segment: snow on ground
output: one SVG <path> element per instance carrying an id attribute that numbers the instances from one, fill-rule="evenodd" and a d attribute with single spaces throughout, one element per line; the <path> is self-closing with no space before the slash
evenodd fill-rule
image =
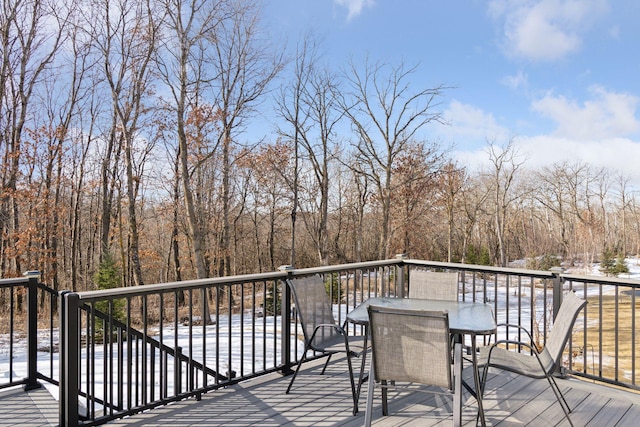
<path id="1" fill-rule="evenodd" d="M 202 340 L 202 327 L 194 327 L 190 334 L 188 326 L 179 326 L 177 331 L 170 327 L 165 328 L 163 334 L 163 342 L 172 348 L 176 342 L 185 349 L 192 343 L 192 354 L 197 361 L 203 353 L 203 341 L 207 346 L 207 366 L 226 373 L 230 368 L 238 373 L 251 371 L 254 365 L 259 372 L 264 365 L 268 368 L 279 363 L 280 349 L 274 347 L 279 331 L 280 320 L 271 316 L 253 319 L 249 316 L 234 315 L 230 318 L 223 316 L 219 317 L 218 343 L 222 354 L 226 354 L 230 336 L 233 344 L 230 358 L 226 356 L 216 365 L 215 354 L 209 350 L 216 341 L 216 328 L 208 328 L 207 338 Z M 507 288 L 502 286 L 497 289 L 498 295 L 489 295 L 490 303 L 494 304 L 493 299 L 498 298 L 498 323 L 507 321 L 506 293 L 511 291 L 509 316 L 511 321 L 518 318 L 518 305 L 516 301 L 515 287 Z M 22 339 L 13 339 L 13 351 L 14 355 L 12 363 L 13 379 L 26 377 L 27 365 L 26 341 Z M 58 353 L 56 348 L 53 353 L 46 351 L 38 351 L 38 370 L 58 379 Z M 9 356 L 10 336 L 0 334 L 0 384 L 9 382 Z M 521 290 L 523 301 L 519 315 L 524 324 L 528 324 L 530 317 L 530 288 L 524 285 Z M 619 276 L 623 278 L 640 279 L 640 259 L 630 258 L 626 260 L 630 273 Z M 596 264 L 590 269 L 573 269 L 566 273 L 602 276 Z M 539 295 L 535 295 L 535 318 L 541 319 L 543 314 L 543 298 Z M 102 366 L 104 359 L 104 346 L 95 346 L 95 366 Z M 244 354 L 240 354 L 239 342 L 242 335 L 245 343 Z M 54 396 L 58 396 L 57 387 L 45 383 Z M 40 331 L 42 341 L 48 343 L 48 331 Z M 96 378 L 96 390 L 102 390 L 102 378 Z M 604 294 L 614 291 L 615 287 L 606 285 L 603 289 Z M 588 293 L 597 295 L 599 288 L 594 286 Z M 346 308 L 343 304 L 340 318 L 344 319 Z M 262 356 L 262 347 L 267 349 L 264 360 Z M 304 343 L 299 341 L 298 346 L 300 353 Z M 54 336 L 53 340 L 57 343 L 58 339 Z M 257 338 L 252 340 L 254 333 Z M 552 292 L 548 292 L 549 299 Z"/>

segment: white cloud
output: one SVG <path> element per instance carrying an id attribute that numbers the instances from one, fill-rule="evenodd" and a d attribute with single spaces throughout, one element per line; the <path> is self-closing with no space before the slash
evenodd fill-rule
<path id="1" fill-rule="evenodd" d="M 637 166 L 637 160 L 640 156 L 640 141 L 638 137 L 640 123 L 634 115 L 640 99 L 629 95 L 609 92 L 601 87 L 595 86 L 590 89 L 591 99 L 581 104 L 550 93 L 532 106 L 557 123 L 557 130 L 551 134 L 519 135 L 500 125 L 492 114 L 474 106 L 453 101 L 443 113 L 450 126 L 438 127 L 439 136 L 455 143 L 456 148 L 452 153 L 455 159 L 473 171 L 481 170 L 489 164 L 487 149 L 488 143 L 502 144 L 512 139 L 518 152 L 526 159 L 525 166 L 532 171 L 557 162 L 582 162 L 597 168 L 606 168 L 612 175 L 619 174 L 632 179 L 633 184 L 640 186 L 640 170 Z"/>
<path id="2" fill-rule="evenodd" d="M 443 117 L 449 125 L 439 128 L 440 133 L 455 142 L 466 141 L 475 141 L 474 145 L 487 140 L 502 140 L 508 137 L 509 132 L 504 128 L 499 125 L 493 115 L 471 105 L 462 103 L 454 99 L 449 106 L 443 113 Z"/>
<path id="3" fill-rule="evenodd" d="M 580 104 L 563 96 L 557 96 L 551 93 L 536 101 L 532 104 L 532 108 L 556 123 L 557 127 L 554 133 L 558 137 L 582 140 L 593 140 L 609 138 L 617 138 L 630 135 L 640 130 L 640 123 L 635 115 L 638 106 L 639 98 L 628 94 L 609 92 L 599 86 L 593 86 L 589 89 L 592 98 Z"/>
<path id="4" fill-rule="evenodd" d="M 596 168 L 604 168 L 613 175 L 619 174 L 632 179 L 634 184 L 640 185 L 640 171 L 637 167 L 637 160 L 640 156 L 640 142 L 625 138 L 614 138 L 597 140 L 581 141 L 573 139 L 542 135 L 528 138 L 517 138 L 515 141 L 518 148 L 522 153 L 527 155 L 526 168 L 533 170 L 555 163 L 566 161 L 570 162 L 575 161 L 584 163 Z"/>
<path id="5" fill-rule="evenodd" d="M 637 166 L 637 160 L 640 156 L 640 141 L 636 141 L 626 138 L 615 138 L 600 140 L 583 141 L 546 135 L 540 135 L 531 137 L 513 137 L 514 148 L 525 161 L 524 167 L 529 170 L 539 170 L 543 167 L 558 163 L 566 162 L 570 163 L 577 162 L 587 164 L 594 168 L 604 168 L 612 176 L 618 175 L 631 179 L 632 184 L 640 187 L 640 170 Z M 453 153 L 454 158 L 467 167 L 473 173 L 484 169 L 490 165 L 487 149 L 488 145 L 481 146 L 470 150 L 460 150 Z"/>
<path id="6" fill-rule="evenodd" d="M 334 0 L 334 3 L 340 6 L 346 7 L 348 10 L 347 22 L 348 21 L 357 16 L 360 15 L 365 7 L 371 7 L 375 4 L 375 0 Z"/>
<path id="7" fill-rule="evenodd" d="M 522 71 L 520 71 L 515 75 L 511 76 L 507 76 L 502 79 L 502 83 L 506 86 L 513 90 L 523 89 L 526 91 L 528 87 L 528 75 Z"/>
<path id="8" fill-rule="evenodd" d="M 516 2 L 508 0 L 493 0 L 489 6 L 489 12 L 497 21 L 504 21 L 504 44 L 507 54 L 537 61 L 552 61 L 562 58 L 571 53 L 579 50 L 582 44 L 582 35 L 589 27 L 592 22 L 608 10 L 608 0 L 525 0 Z"/>

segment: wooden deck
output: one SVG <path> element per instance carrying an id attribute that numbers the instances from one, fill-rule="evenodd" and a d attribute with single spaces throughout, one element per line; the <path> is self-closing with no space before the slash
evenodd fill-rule
<path id="1" fill-rule="evenodd" d="M 301 371 L 289 395 L 284 394 L 290 378 L 273 375 L 205 395 L 200 402 L 186 401 L 110 424 L 121 426 L 163 425 L 224 426 L 363 426 L 366 389 L 362 393 L 359 415 L 353 416 L 351 412 L 351 397 L 345 360 L 338 360 L 331 363 L 324 376 L 319 375 L 322 365 L 309 363 Z M 496 426 L 525 425 L 529 424 L 537 426 L 569 425 L 546 380 L 531 380 L 505 373 L 490 377 L 484 402 L 487 425 Z M 636 426 L 640 417 L 640 395 L 574 379 L 557 380 L 573 410 L 572 419 L 575 426 Z M 379 397 L 374 403 L 374 426 L 452 426 L 452 402 L 449 397 L 420 392 L 412 393 L 403 392 L 399 394 L 390 393 L 390 416 L 382 417 Z M 464 394 L 463 423 L 466 427 L 475 425 L 477 406 L 471 395 Z M 468 368 L 465 372 L 466 380 L 471 381 L 471 372 Z"/>
<path id="2" fill-rule="evenodd" d="M 319 375 L 322 366 L 316 362 L 309 362 L 302 369 L 290 394 L 284 394 L 290 378 L 273 374 L 203 395 L 201 401 L 192 399 L 159 408 L 124 419 L 110 422 L 109 426 L 298 426 L 363 426 L 366 389 L 362 390 L 360 414 L 353 416 L 351 412 L 351 397 L 345 360 L 332 361 L 324 376 Z M 494 426 L 528 425 L 537 426 L 568 426 L 562 410 L 545 380 L 531 380 L 505 373 L 491 376 L 484 402 L 487 425 Z M 559 384 L 573 410 L 572 419 L 575 426 L 637 426 L 640 419 L 640 394 L 575 379 L 558 379 Z M 390 415 L 383 418 L 380 407 L 379 390 L 375 390 L 377 398 L 374 407 L 374 426 L 452 426 L 451 405 L 450 397 L 417 392 L 390 393 Z M 15 400 L 21 398 L 24 405 L 29 405 L 27 393 L 19 392 L 0 392 L 0 425 L 56 425 L 47 422 L 32 420 L 34 411 L 29 411 Z M 477 405 L 470 395 L 464 394 L 463 426 L 475 426 Z M 5 396 L 11 396 L 14 407 L 22 407 L 10 416 L 8 401 Z M 471 371 L 465 370 L 466 379 L 471 381 Z"/>

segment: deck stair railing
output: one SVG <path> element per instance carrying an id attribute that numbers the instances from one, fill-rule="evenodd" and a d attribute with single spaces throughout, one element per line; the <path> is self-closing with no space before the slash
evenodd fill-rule
<path id="1" fill-rule="evenodd" d="M 61 424 L 69 425 L 101 423 L 189 397 L 199 398 L 204 393 L 263 373 L 279 370 L 281 357 L 268 357 L 268 351 L 279 351 L 282 331 L 273 314 L 279 304 L 278 291 L 278 281 L 264 275 L 194 281 L 80 293 L 63 293 L 62 298 L 61 323 L 63 329 L 61 356 L 61 377 L 67 379 L 61 385 Z M 266 316 L 260 311 L 266 309 L 273 316 Z"/>
<path id="2" fill-rule="evenodd" d="M 176 390 L 180 393 L 181 387 L 182 370 L 188 369 L 188 378 L 199 378 L 203 375 L 209 378 L 215 378 L 219 381 L 225 381 L 229 379 L 224 375 L 219 374 L 212 369 L 203 365 L 200 361 L 191 359 L 181 351 L 181 347 L 175 347 L 169 346 L 145 332 L 137 329 L 117 319 L 112 315 L 101 311 L 88 303 L 80 307 L 81 315 L 88 319 L 84 324 L 89 327 L 81 336 L 81 341 L 86 341 L 93 336 L 93 343 L 86 343 L 89 354 L 97 351 L 101 345 L 104 354 L 111 354 L 110 358 L 115 358 L 122 364 L 115 369 L 112 365 L 106 368 L 107 358 L 103 359 L 103 366 L 93 366 L 89 368 L 95 371 L 99 369 L 119 373 L 117 395 L 119 399 L 112 401 L 99 397 L 111 394 L 107 387 L 107 383 L 103 382 L 102 392 L 89 393 L 84 390 L 95 390 L 95 385 L 89 385 L 93 376 L 87 375 L 88 384 L 86 388 L 81 387 L 78 392 L 80 399 L 90 403 L 93 414 L 96 406 L 107 408 L 112 413 L 122 412 L 127 406 L 123 400 L 124 396 L 134 396 L 132 385 L 140 379 L 154 381 L 154 376 L 157 370 L 153 370 L 148 378 L 140 372 L 124 369 L 122 363 L 126 360 L 122 352 L 126 351 L 130 361 L 135 348 L 145 348 L 148 353 L 141 352 L 143 359 L 148 358 L 151 364 L 156 360 L 160 361 L 162 367 L 160 377 L 163 385 L 161 395 L 168 396 L 167 388 L 169 383 L 174 384 Z M 173 376 L 172 380 L 167 380 L 168 367 L 173 367 Z M 97 334 L 91 334 L 92 330 L 96 329 L 96 324 L 101 325 Z M 82 417 L 86 419 L 91 418 L 91 414 L 86 414 Z M 121 378 L 124 373 L 128 375 L 127 379 Z M 127 384 L 129 387 L 126 394 L 124 388 Z M 139 366 L 145 366 L 149 364 L 143 362 Z M 152 394 L 149 399 L 155 400 Z M 152 393 L 156 388 L 150 388 Z"/>

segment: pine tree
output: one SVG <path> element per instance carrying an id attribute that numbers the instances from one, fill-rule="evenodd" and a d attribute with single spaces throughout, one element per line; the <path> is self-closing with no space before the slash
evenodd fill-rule
<path id="1" fill-rule="evenodd" d="M 99 268 L 94 275 L 94 280 L 99 290 L 106 289 L 113 289 L 121 286 L 121 278 L 120 271 L 111 255 L 108 253 L 100 264 Z M 125 299 L 121 298 L 112 300 L 111 307 L 111 314 L 113 318 L 120 321 L 124 321 L 125 317 Z M 108 315 L 110 308 L 110 301 L 98 301 L 95 305 L 96 310 Z M 102 336 L 104 327 L 102 319 L 98 317 L 96 319 L 96 337 Z"/>

